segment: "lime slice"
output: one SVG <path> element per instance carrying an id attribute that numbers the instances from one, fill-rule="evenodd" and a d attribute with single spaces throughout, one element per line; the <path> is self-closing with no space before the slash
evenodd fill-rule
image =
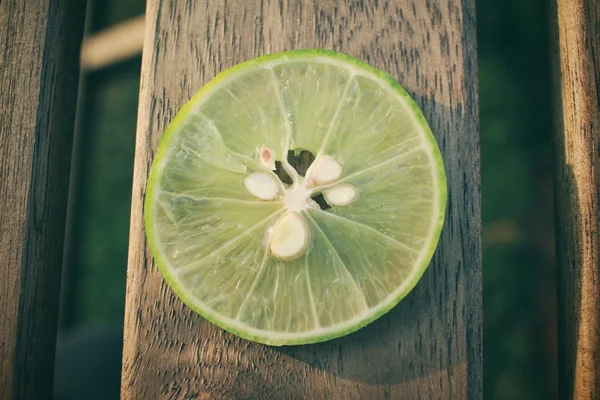
<path id="1" fill-rule="evenodd" d="M 303 344 L 328 340 L 355 331 L 390 310 L 415 286 L 431 259 L 442 228 L 446 202 L 446 182 L 440 152 L 425 119 L 413 100 L 390 76 L 348 56 L 324 50 L 302 50 L 264 56 L 228 69 L 209 83 L 179 112 L 164 134 L 150 173 L 145 204 L 145 222 L 150 248 L 165 279 L 187 305 L 213 323 L 241 337 L 271 345 Z M 288 151 L 309 150 L 316 158 L 302 177 L 287 160 Z M 273 171 L 278 160 L 293 183 L 284 185 Z M 330 207 L 322 209 L 312 198 L 322 194 Z"/>

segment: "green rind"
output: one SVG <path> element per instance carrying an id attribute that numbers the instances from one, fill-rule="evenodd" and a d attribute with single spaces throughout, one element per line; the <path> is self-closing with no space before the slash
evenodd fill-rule
<path id="1" fill-rule="evenodd" d="M 197 92 L 181 109 L 165 131 L 162 137 L 152 165 L 147 184 L 144 205 L 144 219 L 148 243 L 160 271 L 169 285 L 183 302 L 194 311 L 213 324 L 235 335 L 248 340 L 275 346 L 308 344 L 321 342 L 344 336 L 358 330 L 384 315 L 394 307 L 415 287 L 430 263 L 440 238 L 445 216 L 447 196 L 447 185 L 442 156 L 434 136 L 422 112 L 406 90 L 389 74 L 346 54 L 324 49 L 302 49 L 266 55 L 245 62 L 223 71 Z M 312 56 L 325 56 L 344 61 L 385 80 L 405 101 L 422 127 L 433 156 L 439 192 L 438 207 L 438 220 L 433 231 L 429 246 L 425 251 L 422 264 L 415 267 L 415 275 L 408 285 L 379 311 L 348 328 L 329 333 L 306 336 L 296 339 L 274 340 L 267 335 L 255 335 L 237 328 L 199 308 L 191 297 L 187 295 L 185 289 L 179 287 L 176 277 L 171 273 L 156 241 L 155 228 L 150 216 L 153 215 L 153 207 L 156 203 L 152 201 L 157 185 L 158 176 L 154 171 L 161 166 L 174 138 L 175 129 L 188 115 L 197 101 L 206 93 L 226 78 L 243 69 L 276 60 Z"/>

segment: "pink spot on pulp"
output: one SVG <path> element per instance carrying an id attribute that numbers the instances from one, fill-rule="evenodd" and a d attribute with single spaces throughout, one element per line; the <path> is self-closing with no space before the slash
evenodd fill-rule
<path id="1" fill-rule="evenodd" d="M 264 161 L 269 161 L 269 160 L 271 157 L 271 151 L 267 149 L 266 149 L 262 151 L 262 156 L 261 156 Z"/>

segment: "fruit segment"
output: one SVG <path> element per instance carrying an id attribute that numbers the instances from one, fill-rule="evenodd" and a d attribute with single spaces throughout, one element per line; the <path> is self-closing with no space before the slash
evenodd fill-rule
<path id="1" fill-rule="evenodd" d="M 296 332 L 312 331 L 318 327 L 316 319 L 313 315 L 309 283 L 307 276 L 304 257 L 291 261 L 285 261 L 269 256 L 264 259 L 261 270 L 253 278 L 254 284 L 250 290 L 244 290 L 242 297 L 239 301 L 241 305 L 237 317 L 241 324 L 272 332 L 282 333 L 287 332 L 293 336 Z"/>
<path id="2" fill-rule="evenodd" d="M 420 253 L 409 248 L 385 234 L 370 228 L 367 226 L 331 213 L 319 210 L 309 211 L 310 219 L 314 224 L 313 232 L 322 232 L 321 236 L 331 250 L 334 256 L 327 262 L 331 263 L 335 257 L 346 267 L 348 274 L 356 284 L 357 292 L 363 296 L 368 307 L 375 307 L 383 302 L 399 287 L 410 284 L 410 277 L 413 272 L 413 266 L 418 259 Z"/>
<path id="3" fill-rule="evenodd" d="M 292 148 L 305 149 L 316 153 L 322 144 L 324 135 L 336 122 L 340 101 L 349 91 L 352 72 L 348 69 L 325 62 L 294 62 L 292 63 L 282 63 L 273 66 L 273 72 L 279 83 L 281 95 L 292 130 L 292 140 L 293 144 Z"/>

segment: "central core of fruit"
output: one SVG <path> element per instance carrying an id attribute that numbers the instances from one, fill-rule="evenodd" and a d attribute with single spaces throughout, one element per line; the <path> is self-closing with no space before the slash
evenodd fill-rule
<path id="1" fill-rule="evenodd" d="M 357 189 L 352 185 L 340 182 L 343 170 L 342 165 L 331 157 L 326 155 L 319 155 L 309 167 L 304 177 L 300 176 L 293 166 L 285 159 L 280 163 L 293 182 L 289 185 L 284 184 L 273 171 L 275 164 L 272 158 L 272 151 L 262 147 L 258 152 L 260 163 L 265 167 L 264 171 L 255 171 L 246 176 L 244 184 L 248 192 L 256 198 L 262 201 L 278 201 L 283 203 L 285 211 L 268 229 L 267 244 L 272 255 L 283 260 L 294 260 L 305 254 L 309 246 L 310 240 L 310 230 L 304 216 L 310 208 L 320 210 L 319 205 L 312 199 L 313 195 L 322 194 L 329 205 L 338 207 L 347 206 L 355 202 L 358 197 Z"/>
<path id="2" fill-rule="evenodd" d="M 305 210 L 309 207 L 314 207 L 319 208 L 318 204 L 313 200 L 311 198 L 313 191 L 306 186 L 307 180 L 299 176 L 299 185 L 293 185 L 284 189 L 283 202 L 288 211 L 293 211 L 300 212 Z"/>

